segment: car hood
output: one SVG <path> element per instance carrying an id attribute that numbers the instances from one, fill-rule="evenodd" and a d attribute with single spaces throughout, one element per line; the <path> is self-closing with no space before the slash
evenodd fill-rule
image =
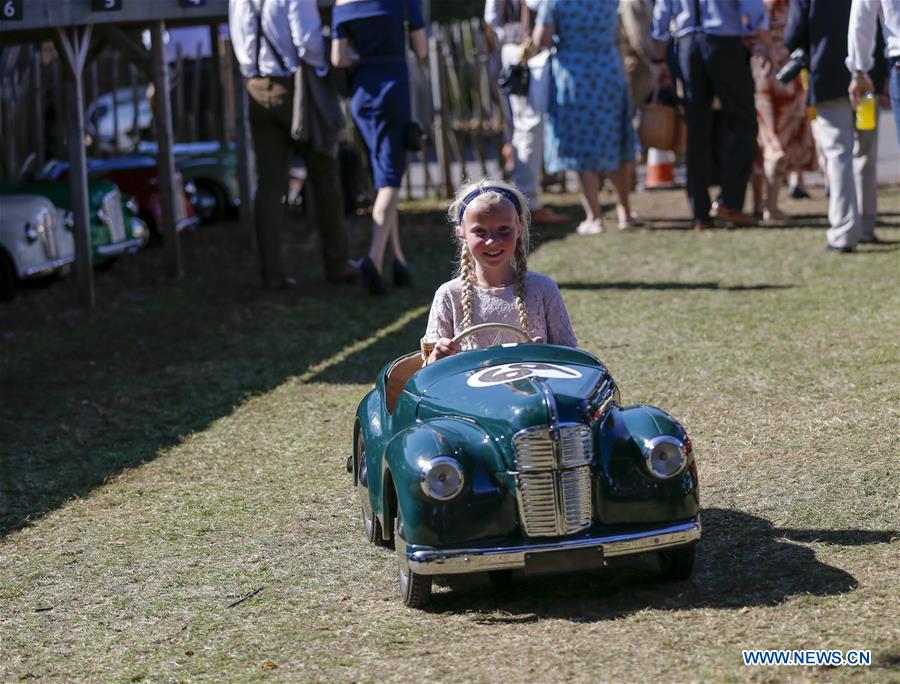
<path id="1" fill-rule="evenodd" d="M 434 417 L 455 416 L 473 420 L 499 441 L 506 443 L 511 435 L 523 428 L 550 424 L 552 414 L 560 423 L 585 421 L 587 400 L 593 396 L 597 388 L 612 381 L 605 367 L 593 355 L 571 348 L 539 344 L 525 344 L 464 352 L 428 366 L 414 375 L 406 389 L 419 397 L 417 416 L 423 420 Z"/>

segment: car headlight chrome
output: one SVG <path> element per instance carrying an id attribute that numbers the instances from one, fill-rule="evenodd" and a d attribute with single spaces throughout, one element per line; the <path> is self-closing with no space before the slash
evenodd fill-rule
<path id="1" fill-rule="evenodd" d="M 37 227 L 33 224 L 29 222 L 25 224 L 25 237 L 28 242 L 31 243 L 35 242 L 39 236 L 39 232 Z"/>
<path id="2" fill-rule="evenodd" d="M 148 236 L 148 230 L 146 224 L 142 221 L 136 217 L 132 217 L 131 224 L 131 229 L 133 237 L 143 239 Z"/>
<path id="3" fill-rule="evenodd" d="M 420 484 L 423 491 L 428 497 L 440 501 L 447 501 L 457 496 L 462 490 L 464 483 L 464 478 L 462 470 L 458 462 L 451 457 L 442 456 L 419 462 L 420 468 Z"/>
<path id="4" fill-rule="evenodd" d="M 140 211 L 139 205 L 134 197 L 128 197 L 125 202 L 125 206 L 128 211 L 135 215 L 139 215 Z"/>
<path id="5" fill-rule="evenodd" d="M 642 448 L 642 452 L 646 468 L 653 477 L 660 479 L 670 479 L 680 474 L 685 468 L 688 458 L 688 450 L 683 442 L 677 438 L 669 435 L 661 435 L 649 440 L 645 440 Z"/>
<path id="6" fill-rule="evenodd" d="M 74 212 L 71 210 L 67 210 L 63 217 L 63 224 L 69 231 L 73 230 L 75 225 Z"/>

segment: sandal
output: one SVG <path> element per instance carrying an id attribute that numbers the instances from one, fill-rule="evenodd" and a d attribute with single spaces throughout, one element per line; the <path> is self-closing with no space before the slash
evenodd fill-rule
<path id="1" fill-rule="evenodd" d="M 576 233 L 580 235 L 592 235 L 601 233 L 605 231 L 605 226 L 602 218 L 598 218 L 591 221 L 586 220 L 581 222 L 576 229 Z"/>

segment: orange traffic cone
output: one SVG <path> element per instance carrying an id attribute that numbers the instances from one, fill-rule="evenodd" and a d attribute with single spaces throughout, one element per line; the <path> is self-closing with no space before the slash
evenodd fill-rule
<path id="1" fill-rule="evenodd" d="M 674 164 L 675 156 L 673 152 L 649 147 L 647 161 L 645 187 L 648 189 L 653 189 L 670 188 L 675 187 L 674 168 Z"/>

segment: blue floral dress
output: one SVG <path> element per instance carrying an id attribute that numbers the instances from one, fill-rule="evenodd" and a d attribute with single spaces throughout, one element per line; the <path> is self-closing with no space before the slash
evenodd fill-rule
<path id="1" fill-rule="evenodd" d="M 628 90 L 616 43 L 618 2 L 614 0 L 542 0 L 535 23 L 554 27 L 556 49 L 551 61 L 553 79 L 544 130 L 545 165 L 548 171 L 607 172 L 616 171 L 624 161 L 634 160 L 634 139 Z"/>

